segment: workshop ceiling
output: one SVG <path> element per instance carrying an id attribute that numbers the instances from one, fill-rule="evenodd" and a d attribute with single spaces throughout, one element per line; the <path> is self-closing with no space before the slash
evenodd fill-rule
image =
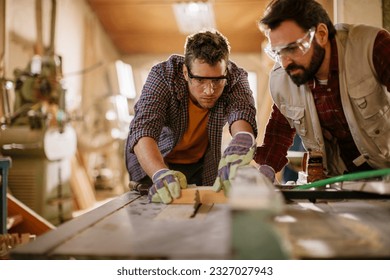
<path id="1" fill-rule="evenodd" d="M 168 0 L 87 0 L 93 11 L 98 17 L 109 36 L 120 53 L 124 55 L 143 54 L 182 53 L 186 35 L 180 33 L 175 20 L 172 4 L 180 1 Z M 268 0 L 212 0 L 216 25 L 217 29 L 227 37 L 231 44 L 232 52 L 248 53 L 249 52 L 259 52 L 261 48 L 261 43 L 264 37 L 257 27 L 257 21 L 263 12 Z"/>

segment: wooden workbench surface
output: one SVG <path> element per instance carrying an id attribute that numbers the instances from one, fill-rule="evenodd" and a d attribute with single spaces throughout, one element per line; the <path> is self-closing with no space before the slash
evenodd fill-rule
<path id="1" fill-rule="evenodd" d="M 203 205 L 193 219 L 189 217 L 193 210 L 193 205 L 169 205 L 148 203 L 145 197 L 129 192 L 96 209 L 66 223 L 38 238 L 34 242 L 15 248 L 11 253 L 11 258 L 18 259 L 194 259 L 232 259 L 231 244 L 231 211 L 228 204 L 214 204 Z M 318 201 L 314 204 L 305 200 L 287 203 L 284 211 L 269 221 L 270 226 L 275 229 L 293 259 L 353 259 L 390 258 L 390 200 L 344 200 Z"/>

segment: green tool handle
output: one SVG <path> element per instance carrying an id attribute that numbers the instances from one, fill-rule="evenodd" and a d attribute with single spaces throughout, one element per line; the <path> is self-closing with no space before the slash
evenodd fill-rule
<path id="1" fill-rule="evenodd" d="M 328 184 L 336 183 L 346 181 L 356 180 L 369 178 L 390 175 L 390 167 L 385 169 L 374 170 L 358 172 L 342 175 L 337 176 L 321 180 L 313 182 L 308 184 L 295 187 L 294 189 L 307 189 L 314 188 L 327 185 Z"/>

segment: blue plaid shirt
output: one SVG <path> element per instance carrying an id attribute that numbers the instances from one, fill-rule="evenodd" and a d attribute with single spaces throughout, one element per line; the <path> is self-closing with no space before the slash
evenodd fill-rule
<path id="1" fill-rule="evenodd" d="M 138 181 L 146 176 L 138 161 L 133 149 L 141 137 L 150 137 L 156 140 L 160 151 L 164 157 L 178 144 L 187 128 L 188 124 L 188 107 L 189 93 L 188 86 L 182 71 L 184 61 L 184 57 L 177 55 L 172 55 L 169 59 L 154 66 L 151 70 L 142 91 L 140 98 L 135 105 L 135 116 L 131 123 L 126 145 L 126 163 L 131 181 Z M 204 155 L 203 185 L 212 185 L 217 175 L 218 167 L 221 156 L 221 147 L 223 127 L 227 123 L 231 124 L 238 120 L 244 120 L 251 124 L 256 136 L 257 135 L 256 112 L 253 96 L 248 83 L 247 72 L 230 61 L 229 63 L 228 80 L 223 92 L 215 105 L 210 111 L 209 120 L 207 125 L 209 145 Z"/>

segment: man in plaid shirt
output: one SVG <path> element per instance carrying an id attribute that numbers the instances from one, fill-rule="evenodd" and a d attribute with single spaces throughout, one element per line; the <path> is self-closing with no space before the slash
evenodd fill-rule
<path id="1" fill-rule="evenodd" d="M 149 186 L 149 201 L 169 203 L 175 198 L 180 197 L 181 189 L 187 187 L 187 183 L 206 186 L 214 185 L 214 191 L 227 190 L 238 166 L 247 164 L 252 160 L 256 146 L 255 138 L 257 134 L 256 113 L 254 101 L 247 77 L 247 72 L 229 60 L 230 46 L 228 40 L 217 31 L 203 31 L 187 37 L 185 48 L 185 56 L 173 55 L 167 60 L 156 65 L 151 69 L 139 100 L 135 106 L 135 116 L 131 124 L 126 147 L 126 162 L 131 180 Z M 221 158 L 221 144 L 223 128 L 227 122 L 233 138 Z"/>
<path id="2" fill-rule="evenodd" d="M 271 0 L 259 25 L 270 42 L 264 51 L 276 62 L 270 74 L 270 89 L 274 103 L 262 146 L 258 147 L 255 160 L 259 165 L 259 170 L 273 181 L 276 172 L 280 171 L 288 162 L 286 155 L 296 133 L 300 136 L 306 150 L 322 152 L 325 172 L 329 177 L 351 172 L 390 167 L 390 34 L 385 30 L 369 26 L 341 24 L 334 26 L 322 6 L 314 0 Z"/>

